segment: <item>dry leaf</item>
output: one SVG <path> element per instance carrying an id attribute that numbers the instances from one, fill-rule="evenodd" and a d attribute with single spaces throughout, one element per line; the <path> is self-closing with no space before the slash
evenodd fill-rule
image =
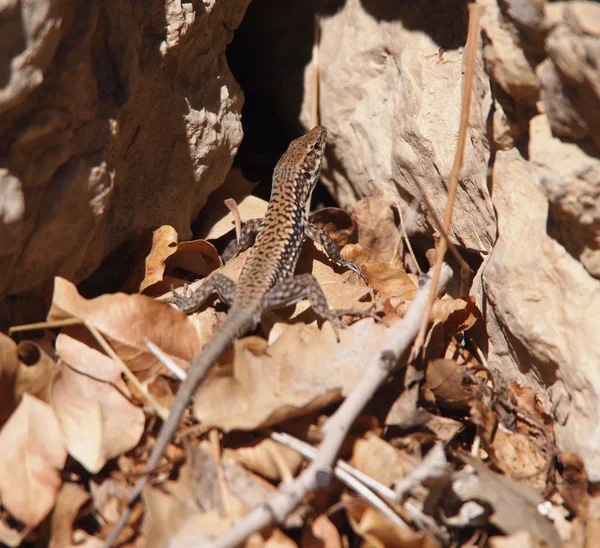
<path id="1" fill-rule="evenodd" d="M 177 251 L 178 235 L 175 229 L 168 225 L 164 225 L 153 231 L 152 239 L 152 247 L 150 252 L 145 261 L 145 271 L 144 278 L 140 284 L 139 292 L 144 292 L 148 288 L 162 281 L 166 266 L 167 259 Z"/>
<path id="2" fill-rule="evenodd" d="M 365 438 L 359 439 L 355 442 L 352 457 L 349 463 L 357 469 L 384 485 L 390 487 L 401 480 L 419 464 L 420 459 L 404 450 L 397 449 L 376 435 L 367 432 Z"/>
<path id="3" fill-rule="evenodd" d="M 213 372 L 197 391 L 194 406 L 194 416 L 207 427 L 215 426 L 227 431 L 234 429 L 250 430 L 275 424 L 294 417 L 305 415 L 330 404 L 349 392 L 362 375 L 363 369 L 379 349 L 386 337 L 386 327 L 367 318 L 340 332 L 341 342 L 337 343 L 334 331 L 329 323 L 325 323 L 322 331 L 313 326 L 292 325 L 270 346 L 265 354 L 256 355 L 245 347 L 247 338 L 234 342 L 234 365 Z"/>
<path id="4" fill-rule="evenodd" d="M 57 369 L 55 361 L 45 352 L 40 347 L 37 343 L 30 341 L 22 341 L 17 348 L 17 352 L 21 362 L 18 369 L 15 391 L 16 400 L 19 401 L 24 393 L 28 393 L 47 403 L 50 403 L 50 392 L 53 378 L 56 373 Z"/>
<path id="5" fill-rule="evenodd" d="M 512 534 L 524 531 L 530 532 L 545 542 L 549 548 L 559 548 L 562 544 L 553 523 L 539 513 L 538 507 L 544 500 L 540 495 L 522 483 L 493 472 L 477 459 L 467 454 L 462 454 L 461 458 L 475 469 L 479 480 L 478 484 L 469 488 L 467 492 L 458 492 L 455 484 L 454 490 L 462 500 L 478 500 L 487 501 L 494 509 L 489 521 L 507 534 Z"/>
<path id="6" fill-rule="evenodd" d="M 455 360 L 435 359 L 429 361 L 426 371 L 427 386 L 434 394 L 439 407 L 461 410 L 467 409 L 472 399 L 477 395 L 478 389 L 468 382 L 466 378 L 467 367 L 460 365 Z"/>
<path id="7" fill-rule="evenodd" d="M 353 219 L 345 210 L 334 207 L 328 207 L 319 210 L 313 213 L 309 217 L 309 221 L 313 224 L 325 231 L 334 242 L 339 249 L 343 248 L 346 244 L 356 242 L 357 235 L 356 232 L 356 226 Z"/>
<path id="8" fill-rule="evenodd" d="M 234 229 L 233 218 L 229 210 L 224 204 L 224 200 L 229 199 L 235 200 L 243 222 L 256 218 L 263 218 L 268 202 L 256 197 L 251 194 L 256 185 L 246 180 L 240 169 L 235 168 L 230 170 L 224 183 L 214 192 L 210 196 L 207 203 L 202 211 L 201 225 L 194 228 L 194 235 L 205 240 L 213 240 L 221 237 Z"/>
<path id="9" fill-rule="evenodd" d="M 310 528 L 305 526 L 300 547 L 302 548 L 342 548 L 343 544 L 339 532 L 327 515 L 321 514 L 311 523 Z"/>
<path id="10" fill-rule="evenodd" d="M 392 201 L 388 199 L 380 188 L 375 186 L 373 195 L 359 201 L 353 209 L 352 214 L 358 228 L 358 240 L 362 247 L 367 250 L 371 261 L 388 263 L 392 261 L 400 238 L 400 234 L 397 227 Z"/>
<path id="11" fill-rule="evenodd" d="M 155 343 L 181 366 L 187 368 L 189 360 L 200 352 L 201 344 L 195 329 L 183 313 L 169 305 L 142 295 L 109 294 L 88 300 L 79 295 L 74 285 L 63 278 L 57 277 L 55 281 L 54 299 L 47 319 L 54 320 L 75 317 L 91 323 L 105 336 L 127 366 L 143 379 L 150 377 L 163 366 L 148 350 L 145 343 L 146 338 Z M 75 330 L 68 329 L 71 335 Z"/>
<path id="12" fill-rule="evenodd" d="M 52 404 L 62 428 L 69 453 L 92 473 L 96 473 L 102 469 L 108 460 L 128 451 L 137 445 L 144 431 L 145 419 L 143 410 L 132 403 L 127 399 L 130 395 L 126 385 L 121 376 L 121 370 L 114 361 L 103 354 L 62 333 L 57 340 L 57 350 L 64 362 L 55 378 L 52 390 Z"/>
<path id="13" fill-rule="evenodd" d="M 17 344 L 9 337 L 3 333 L 0 333 L 0 423 L 3 423 L 15 409 L 18 401 L 15 392 L 15 387 L 20 364 L 17 353 Z"/>
<path id="14" fill-rule="evenodd" d="M 223 452 L 223 457 L 238 463 L 247 469 L 264 477 L 272 481 L 277 481 L 285 479 L 284 474 L 288 477 L 294 477 L 302 464 L 304 459 L 299 453 L 285 446 L 275 442 L 269 438 L 265 438 L 254 444 L 233 449 L 225 449 Z"/>
<path id="15" fill-rule="evenodd" d="M 36 526 L 46 517 L 55 504 L 62 483 L 60 472 L 65 464 L 67 452 L 62 440 L 62 434 L 57 418 L 49 405 L 25 393 L 19 405 L 0 432 L 0 500 L 13 517 L 27 525 Z"/>
<path id="16" fill-rule="evenodd" d="M 371 262 L 364 264 L 361 268 L 369 280 L 369 283 L 372 288 L 380 291 L 385 298 L 395 297 L 407 301 L 412 301 L 416 293 L 417 288 L 414 282 L 401 266 L 394 266 L 387 263 L 379 263 Z"/>
<path id="17" fill-rule="evenodd" d="M 49 548 L 65 548 L 74 546 L 73 537 L 73 524 L 79 513 L 82 506 L 90 499 L 90 495 L 79 485 L 74 483 L 65 483 L 62 488 L 60 493 L 52 516 L 51 537 Z"/>
<path id="18" fill-rule="evenodd" d="M 377 511 L 373 509 L 364 501 L 356 498 L 344 497 L 346 511 L 352 528 L 357 535 L 364 539 L 368 546 L 378 548 L 436 548 L 440 546 L 436 540 L 429 536 L 391 523 Z"/>

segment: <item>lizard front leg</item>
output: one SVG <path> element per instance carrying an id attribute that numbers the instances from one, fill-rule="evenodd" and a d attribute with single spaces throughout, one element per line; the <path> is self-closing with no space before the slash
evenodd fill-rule
<path id="1" fill-rule="evenodd" d="M 349 315 L 361 318 L 370 317 L 378 321 L 384 321 L 370 310 L 346 309 L 330 309 L 322 289 L 315 277 L 311 274 L 307 273 L 285 279 L 274 286 L 264 297 L 264 309 L 271 309 L 282 308 L 294 304 L 303 299 L 308 299 L 315 313 L 323 319 L 330 321 L 336 330 L 337 336 L 337 328 L 344 328 L 347 326 L 339 319 L 345 315 Z"/>
<path id="2" fill-rule="evenodd" d="M 221 274 L 217 273 L 206 279 L 200 287 L 190 295 L 185 290 L 185 294 L 181 295 L 173 291 L 172 295 L 164 301 L 177 305 L 184 313 L 190 314 L 203 307 L 211 296 L 215 294 L 227 305 L 231 305 L 235 299 L 237 288 L 236 284 L 229 278 Z"/>
<path id="3" fill-rule="evenodd" d="M 255 218 L 249 220 L 242 224 L 241 232 L 239 240 L 234 240 L 229 243 L 221 255 L 222 260 L 224 264 L 230 261 L 249 248 L 254 244 L 262 219 L 260 218 Z"/>
<path id="4" fill-rule="evenodd" d="M 327 233 L 307 220 L 305 222 L 304 229 L 305 235 L 313 241 L 322 245 L 329 259 L 354 272 L 365 281 L 368 286 L 369 282 L 357 264 L 350 260 L 345 259 L 341 257 L 340 250 Z"/>

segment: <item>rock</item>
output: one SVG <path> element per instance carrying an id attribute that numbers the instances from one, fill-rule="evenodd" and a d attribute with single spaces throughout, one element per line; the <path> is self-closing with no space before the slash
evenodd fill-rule
<path id="1" fill-rule="evenodd" d="M 138 3 L 23 2 L 11 1 L 0 6 L 3 25 L 2 66 L 7 68 L 0 91 L 1 188 L 4 197 L 9 194 L 10 205 L 3 205 L 0 236 L 5 243 L 0 254 L 0 296 L 35 293 L 57 274 L 79 283 L 97 269 L 102 260 L 119 246 L 134 243 L 142 232 L 166 223 L 175 227 L 183 239 L 191 234 L 190 223 L 205 202 L 209 193 L 223 182 L 242 137 L 240 118 L 242 94 L 225 62 L 225 50 L 234 29 L 240 22 L 249 0 L 224 0 L 194 4 L 168 0 L 152 4 Z"/>
<path id="2" fill-rule="evenodd" d="M 498 239 L 483 272 L 483 286 L 488 302 L 488 331 L 490 338 L 489 366 L 502 381 L 514 380 L 536 387 L 547 409 L 554 411 L 556 440 L 561 450 L 576 452 L 583 458 L 591 482 L 600 480 L 600 454 L 596 445 L 600 436 L 600 371 L 597 365 L 600 361 L 600 342 L 597 336 L 599 330 L 600 284 L 546 232 L 548 217 L 548 202 L 539 182 L 542 172 L 513 150 L 497 152 L 493 174 L 493 199 L 498 217 Z"/>
<path id="3" fill-rule="evenodd" d="M 499 85 L 503 90 L 517 102 L 532 106 L 534 105 L 539 95 L 539 82 L 534 70 L 521 45 L 517 31 L 511 21 L 504 18 L 495 0 L 480 0 L 477 2 L 485 7 L 481 20 L 482 31 L 484 39 L 483 54 L 486 70 L 492 81 Z"/>
<path id="4" fill-rule="evenodd" d="M 589 137 L 594 141 L 596 148 L 600 150 L 600 73 L 598 69 L 600 65 L 600 5 L 593 2 L 570 2 L 565 5 L 563 12 L 563 20 L 553 28 L 546 41 L 547 59 L 537 70 L 541 82 L 543 99 L 553 132 L 557 135 L 577 140 Z"/>
<path id="5" fill-rule="evenodd" d="M 547 116 L 540 115 L 533 118 L 530 125 L 529 157 L 531 162 L 539 168 L 541 186 L 550 202 L 551 214 L 547 232 L 566 248 L 569 253 L 579 260 L 592 276 L 600 279 L 600 160 L 596 154 L 589 152 L 573 143 L 564 142 L 552 135 Z"/>

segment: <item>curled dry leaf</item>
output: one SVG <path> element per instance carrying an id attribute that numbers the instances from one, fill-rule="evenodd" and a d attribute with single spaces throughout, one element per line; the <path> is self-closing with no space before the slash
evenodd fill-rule
<path id="1" fill-rule="evenodd" d="M 192 276 L 203 278 L 222 265 L 219 255 L 215 247 L 205 240 L 197 240 L 178 243 L 178 235 L 173 227 L 166 225 L 156 230 L 153 234 L 153 243 L 151 251 L 146 259 L 145 276 L 140 285 L 140 292 L 148 295 L 155 296 L 161 295 L 169 291 L 171 287 L 180 287 L 189 281 Z"/>
<path id="2" fill-rule="evenodd" d="M 366 263 L 361 268 L 366 275 L 372 288 L 380 291 L 385 298 L 389 298 L 394 297 L 403 301 L 412 301 L 416 293 L 417 288 L 414 281 L 405 271 L 403 267 L 399 266 L 395 266 L 388 263 Z"/>
<path id="3" fill-rule="evenodd" d="M 309 221 L 325 231 L 339 248 L 343 248 L 346 244 L 356 242 L 357 235 L 356 232 L 356 225 L 349 213 L 342 209 L 334 207 L 329 207 L 318 210 L 309 216 Z"/>
<path id="4" fill-rule="evenodd" d="M 295 476 L 303 461 L 303 457 L 299 453 L 268 438 L 266 438 L 255 444 L 234 449 L 225 449 L 223 453 L 223 457 L 233 461 L 258 474 L 272 481 L 277 481 Z"/>
<path id="5" fill-rule="evenodd" d="M 0 423 L 4 422 L 16 408 L 18 401 L 15 392 L 15 387 L 20 364 L 17 353 L 17 344 L 9 337 L 3 333 L 0 333 Z"/>
<path id="6" fill-rule="evenodd" d="M 62 433 L 57 419 L 51 406 L 28 394 L 24 394 L 18 407 L 0 431 L 0 499 L 3 505 L 14 518 L 30 526 L 37 526 L 48 514 L 55 504 L 62 482 L 60 474 L 66 460 L 67 452 L 62 440 Z"/>
<path id="7" fill-rule="evenodd" d="M 87 300 L 79 295 L 74 285 L 63 278 L 56 277 L 54 296 L 48 319 L 53 320 L 75 317 L 91 323 L 103 334 L 126 365 L 142 379 L 151 377 L 162 368 L 162 364 L 148 351 L 145 342 L 146 338 L 155 343 L 181 366 L 186 368 L 190 359 L 199 353 L 201 346 L 196 330 L 183 313 L 169 305 L 141 295 L 110 294 Z"/>
<path id="8" fill-rule="evenodd" d="M 455 360 L 436 359 L 429 361 L 426 371 L 426 379 L 428 388 L 432 391 L 435 396 L 437 405 L 443 408 L 448 408 L 458 410 L 466 410 L 473 398 L 477 396 L 478 389 L 466 380 L 465 374 L 468 368 L 463 365 L 459 365 Z"/>
<path id="9" fill-rule="evenodd" d="M 18 370 L 17 380 L 15 388 L 15 394 L 18 402 L 24 393 L 28 393 L 48 403 L 50 402 L 50 392 L 54 375 L 56 374 L 57 368 L 55 361 L 36 343 L 32 341 L 22 341 L 16 349 L 21 361 Z"/>
<path id="10" fill-rule="evenodd" d="M 143 410 L 129 401 L 129 392 L 125 383 L 122 379 L 120 369 L 111 358 L 62 333 L 57 340 L 57 350 L 64 362 L 55 378 L 52 389 L 52 403 L 64 434 L 69 453 L 91 473 L 96 473 L 102 469 L 108 460 L 128 451 L 137 445 L 143 433 L 145 421 Z"/>
<path id="11" fill-rule="evenodd" d="M 90 495 L 79 485 L 74 483 L 65 483 L 61 490 L 52 516 L 51 531 L 51 538 L 49 548 L 65 548 L 74 546 L 73 537 L 73 524 L 77 517 L 82 506 L 90 499 Z"/>
<path id="12" fill-rule="evenodd" d="M 362 247 L 367 250 L 371 261 L 388 263 L 392 261 L 400 238 L 400 234 L 397 227 L 392 201 L 388 199 L 383 191 L 375 186 L 373 195 L 359 201 L 353 209 L 352 214 L 358 228 L 358 240 Z"/>

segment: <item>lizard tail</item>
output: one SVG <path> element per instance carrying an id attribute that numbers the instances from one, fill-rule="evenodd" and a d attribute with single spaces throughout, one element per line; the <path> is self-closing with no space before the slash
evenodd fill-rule
<path id="1" fill-rule="evenodd" d="M 158 464 L 173 436 L 188 404 L 192 397 L 195 390 L 209 372 L 211 368 L 228 349 L 237 338 L 255 327 L 256 323 L 254 311 L 236 310 L 232 308 L 226 319 L 217 330 L 198 356 L 192 360 L 186 379 L 182 382 L 178 390 L 168 417 L 161 427 L 155 444 L 146 465 L 146 472 L 137 482 L 129 498 L 128 505 L 122 512 L 117 523 L 104 543 L 104 547 L 109 547 L 115 542 L 120 531 L 126 524 L 132 509 L 148 479 L 148 475 Z"/>

